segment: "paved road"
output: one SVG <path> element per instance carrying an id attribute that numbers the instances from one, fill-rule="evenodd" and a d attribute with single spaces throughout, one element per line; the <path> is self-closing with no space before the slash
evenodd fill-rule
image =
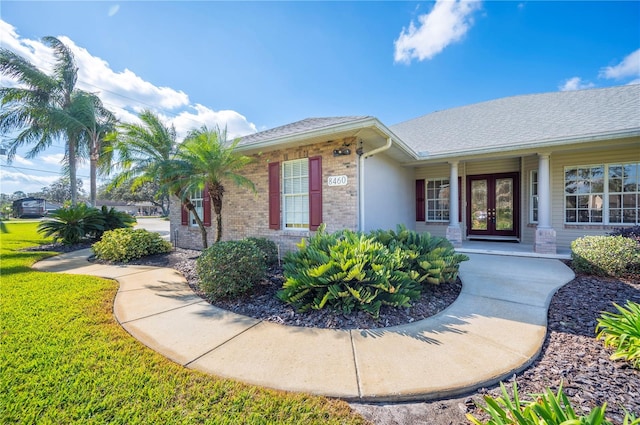
<path id="1" fill-rule="evenodd" d="M 168 236 L 170 232 L 170 226 L 169 221 L 163 218 L 157 217 L 142 217 L 137 219 L 137 223 L 136 228 L 142 228 L 151 231 L 156 232 L 164 236 Z"/>

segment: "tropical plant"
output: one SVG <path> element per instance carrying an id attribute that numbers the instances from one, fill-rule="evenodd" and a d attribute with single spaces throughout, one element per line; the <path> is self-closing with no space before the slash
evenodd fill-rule
<path id="1" fill-rule="evenodd" d="M 77 200 L 76 172 L 78 140 L 79 134 L 77 127 L 68 125 L 68 118 L 74 108 L 74 104 L 78 99 L 76 86 L 77 70 L 73 55 L 69 48 L 55 37 L 43 37 L 42 42 L 52 49 L 55 60 L 52 75 L 44 73 L 23 57 L 5 48 L 0 49 L 0 72 L 19 84 L 12 87 L 4 86 L 0 88 L 0 132 L 4 135 L 17 132 L 16 136 L 9 139 L 9 148 L 7 152 L 7 158 L 10 162 L 15 156 L 18 148 L 24 145 L 35 145 L 26 155 L 27 158 L 33 158 L 45 150 L 54 142 L 62 138 L 65 143 L 64 165 L 70 179 L 71 193 L 71 201 L 74 206 Z"/>
<path id="2" fill-rule="evenodd" d="M 116 133 L 111 133 L 106 137 L 105 158 L 109 158 L 113 164 L 113 168 L 118 171 L 106 190 L 111 190 L 123 185 L 129 187 L 131 192 L 135 192 L 145 184 L 159 184 L 155 195 L 156 199 L 166 199 L 167 203 L 161 202 L 163 215 L 169 215 L 169 177 L 171 173 L 173 156 L 176 148 L 176 132 L 174 127 L 165 125 L 158 116 L 149 110 L 145 110 L 139 116 L 141 124 L 124 123 L 119 125 Z"/>
<path id="3" fill-rule="evenodd" d="M 456 253 L 454 247 L 447 239 L 439 237 L 433 237 L 428 233 L 419 233 L 409 230 L 403 225 L 398 225 L 396 231 L 390 230 L 378 230 L 371 232 L 372 236 L 393 251 L 399 248 L 405 256 L 404 263 L 406 272 L 410 274 L 412 278 L 421 283 L 438 284 L 455 280 L 457 278 L 460 262 L 470 259 L 465 255 Z"/>
<path id="4" fill-rule="evenodd" d="M 179 145 L 176 155 L 176 160 L 172 164 L 173 168 L 170 180 L 175 192 L 179 194 L 182 201 L 189 211 L 193 214 L 200 229 L 204 249 L 208 246 L 206 228 L 190 200 L 189 195 L 195 190 L 203 190 L 208 193 L 216 216 L 216 242 L 220 241 L 223 233 L 222 224 L 222 202 L 226 184 L 231 181 L 238 186 L 243 186 L 255 191 L 253 182 L 238 172 L 253 160 L 249 157 L 236 153 L 235 149 L 240 139 L 228 142 L 226 129 L 220 130 L 217 126 L 214 130 L 204 126 L 199 129 L 191 131 L 183 143 Z"/>
<path id="5" fill-rule="evenodd" d="M 104 227 L 104 219 L 100 211 L 97 209 L 89 207 L 84 204 L 77 204 L 79 205 L 59 209 L 50 214 L 50 218 L 41 222 L 38 226 L 38 232 L 47 237 L 52 237 L 56 241 L 60 241 L 66 245 L 71 245 L 79 243 L 88 237 L 93 237 L 103 231 Z"/>
<path id="6" fill-rule="evenodd" d="M 105 232 L 104 233 L 101 240 L 92 245 L 92 249 L 98 259 L 120 262 L 126 262 L 146 256 L 151 255 L 170 252 L 172 248 L 171 243 L 163 239 L 160 234 L 154 232 L 150 232 L 144 229 L 119 228 Z"/>
<path id="7" fill-rule="evenodd" d="M 420 285 L 404 269 L 405 255 L 399 247 L 391 251 L 374 237 L 346 230 L 332 234 L 325 233 L 325 226 L 321 225 L 315 235 L 307 242 L 303 239 L 298 245 L 299 251 L 286 254 L 284 261 L 284 273 L 286 280 L 277 297 L 302 311 L 328 307 L 348 314 L 355 310 L 362 310 L 377 318 L 382 305 L 401 307 L 409 307 L 410 301 L 420 297 Z"/>
<path id="8" fill-rule="evenodd" d="M 494 398 L 490 396 L 483 396 L 487 406 L 478 406 L 491 418 L 487 421 L 483 422 L 471 414 L 466 414 L 467 419 L 474 425 L 596 425 L 612 425 L 605 417 L 606 402 L 603 406 L 595 407 L 588 416 L 578 416 L 574 410 L 568 398 L 564 393 L 561 385 L 555 395 L 548 387 L 543 394 L 530 395 L 535 399 L 531 401 L 524 401 L 519 398 L 516 381 L 513 381 L 513 400 L 509 395 L 503 383 L 500 383 L 502 397 Z"/>
<path id="9" fill-rule="evenodd" d="M 640 304 L 628 300 L 623 308 L 614 302 L 613 304 L 619 313 L 614 313 L 606 311 L 602 312 L 601 316 L 597 321 L 596 329 L 597 339 L 603 339 L 605 347 L 610 347 L 615 349 L 614 353 L 610 356 L 612 360 L 622 359 L 628 361 L 636 369 L 640 369 Z"/>
<path id="10" fill-rule="evenodd" d="M 74 96 L 74 100 L 67 116 L 60 117 L 62 122 L 66 117 L 68 121 L 66 125 L 70 128 L 76 128 L 79 145 L 78 154 L 80 158 L 88 157 L 90 165 L 90 205 L 96 207 L 98 163 L 100 162 L 102 176 L 110 173 L 112 157 L 111 151 L 105 144 L 112 140 L 106 136 L 115 131 L 117 121 L 115 115 L 105 107 L 96 95 L 79 91 Z"/>
<path id="11" fill-rule="evenodd" d="M 204 250 L 196 262 L 196 268 L 200 281 L 200 287 L 211 300 L 237 298 L 248 291 L 265 276 L 266 266 L 263 253 L 253 242 L 246 240 L 239 241 L 226 241 L 217 243 Z"/>
<path id="12" fill-rule="evenodd" d="M 640 270 L 640 245 L 634 239 L 621 236 L 585 236 L 574 240 L 571 244 L 573 265 L 576 270 L 582 272 L 605 276 L 620 276 L 630 273 L 636 272 Z"/>
<path id="13" fill-rule="evenodd" d="M 121 228 L 133 227 L 137 220 L 132 216 L 125 212 L 119 211 L 112 207 L 110 208 L 103 205 L 99 210 L 102 216 L 104 222 L 103 226 L 103 230 L 96 234 L 95 239 L 101 239 L 104 233 L 104 232 Z"/>

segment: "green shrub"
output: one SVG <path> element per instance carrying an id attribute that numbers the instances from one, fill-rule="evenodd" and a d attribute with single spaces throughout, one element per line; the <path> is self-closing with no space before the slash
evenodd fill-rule
<path id="1" fill-rule="evenodd" d="M 586 236 L 575 240 L 571 243 L 573 266 L 577 271 L 592 274 L 604 276 L 621 276 L 627 273 L 631 273 L 640 269 L 640 246 L 635 240 L 621 236 Z"/>
<path id="2" fill-rule="evenodd" d="M 330 234 L 326 233 L 324 224 L 308 241 L 301 241 L 298 252 L 289 252 L 284 259 L 284 275 L 286 280 L 277 297 L 302 311 L 327 307 L 347 313 L 356 310 L 366 311 L 374 317 L 378 317 L 381 306 L 406 307 L 420 296 L 421 282 L 439 283 L 455 278 L 459 262 L 467 258 L 456 253 L 441 241 L 426 235 L 418 235 L 400 227 L 399 233 L 379 231 L 366 235 L 361 233 L 345 230 Z"/>
<path id="3" fill-rule="evenodd" d="M 98 209 L 88 207 L 84 204 L 80 204 L 74 207 L 67 207 L 58 209 L 50 214 L 51 219 L 44 220 L 38 226 L 38 232 L 47 237 L 53 237 L 54 241 L 60 241 L 66 245 L 72 245 L 77 244 L 87 237 L 92 237 L 96 234 L 104 231 L 104 218 Z"/>
<path id="4" fill-rule="evenodd" d="M 399 225 L 396 231 L 375 230 L 370 234 L 392 251 L 400 248 L 405 258 L 403 263 L 404 270 L 409 273 L 419 282 L 435 284 L 453 281 L 457 278 L 460 262 L 470 259 L 465 255 L 456 253 L 452 244 L 446 238 L 433 237 L 428 233 L 419 233 L 406 229 L 404 225 Z"/>
<path id="5" fill-rule="evenodd" d="M 271 240 L 264 238 L 250 237 L 245 239 L 252 242 L 264 253 L 265 263 L 268 267 L 274 265 L 278 263 L 278 249 L 276 244 Z"/>
<path id="6" fill-rule="evenodd" d="M 157 233 L 148 231 L 144 229 L 119 228 L 105 232 L 101 240 L 93 244 L 92 248 L 97 258 L 103 260 L 109 261 L 124 262 L 150 255 L 169 252 L 172 248 L 171 243 L 165 240 Z"/>
<path id="7" fill-rule="evenodd" d="M 611 360 L 623 359 L 631 363 L 634 368 L 640 370 L 640 304 L 628 300 L 624 308 L 614 303 L 614 305 L 620 314 L 603 311 L 601 316 L 597 321 L 596 331 L 598 339 L 604 339 L 604 346 L 615 348 L 615 352 L 611 356 Z"/>
<path id="8" fill-rule="evenodd" d="M 513 385 L 513 400 L 509 395 L 503 383 L 500 384 L 502 391 L 502 397 L 495 398 L 488 396 L 483 396 L 487 406 L 478 406 L 492 418 L 486 422 L 482 422 L 471 414 L 466 414 L 467 419 L 474 425 L 538 425 L 542 424 L 549 425 L 573 424 L 578 425 L 612 425 L 605 418 L 606 403 L 602 406 L 595 407 L 588 416 L 577 416 L 568 398 L 563 392 L 561 384 L 556 395 L 548 387 L 544 394 L 531 395 L 535 401 L 526 401 L 519 398 L 516 381 Z M 632 418 L 628 413 L 627 418 Z"/>
<path id="9" fill-rule="evenodd" d="M 234 241 L 217 242 L 202 252 L 196 263 L 196 268 L 200 281 L 200 287 L 211 300 L 235 298 L 247 292 L 257 283 L 265 277 L 266 271 L 265 257 L 263 253 L 254 242 L 246 240 Z"/>

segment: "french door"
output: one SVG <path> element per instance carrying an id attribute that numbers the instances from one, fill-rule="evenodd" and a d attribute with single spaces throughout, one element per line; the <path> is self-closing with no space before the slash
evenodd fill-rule
<path id="1" fill-rule="evenodd" d="M 469 236 L 504 238 L 519 238 L 519 173 L 501 173 L 499 174 L 467 176 L 467 232 Z"/>

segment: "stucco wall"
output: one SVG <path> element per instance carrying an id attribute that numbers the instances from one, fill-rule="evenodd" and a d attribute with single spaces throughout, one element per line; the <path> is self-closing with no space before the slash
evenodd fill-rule
<path id="1" fill-rule="evenodd" d="M 378 229 L 395 229 L 398 224 L 403 224 L 410 229 L 415 229 L 415 219 L 414 210 L 415 200 L 414 173 L 413 169 L 401 167 L 397 162 L 383 154 L 378 154 L 362 160 L 363 167 L 364 211 L 364 222 L 363 230 L 368 231 Z"/>
<path id="2" fill-rule="evenodd" d="M 308 237 L 312 232 L 304 230 L 269 230 L 268 213 L 268 164 L 275 161 L 279 162 L 315 156 L 322 156 L 323 194 L 323 220 L 329 232 L 345 228 L 356 230 L 358 225 L 358 207 L 357 156 L 354 152 L 350 155 L 334 157 L 332 151 L 343 144 L 342 140 L 334 141 L 282 150 L 273 151 L 254 156 L 254 162 L 243 169 L 242 174 L 254 182 L 256 189 L 255 193 L 245 188 L 239 188 L 229 181 L 225 185 L 226 190 L 223 200 L 223 240 L 234 240 L 249 237 L 265 237 L 275 241 L 279 246 L 282 253 L 294 249 L 296 244 L 304 237 Z M 199 227 L 181 226 L 180 208 L 171 208 L 171 225 L 172 239 L 178 231 L 178 247 L 202 249 Z M 347 175 L 347 186 L 328 186 L 328 176 Z M 208 228 L 208 240 L 211 244 L 215 239 L 215 216 L 212 212 L 212 227 Z"/>

